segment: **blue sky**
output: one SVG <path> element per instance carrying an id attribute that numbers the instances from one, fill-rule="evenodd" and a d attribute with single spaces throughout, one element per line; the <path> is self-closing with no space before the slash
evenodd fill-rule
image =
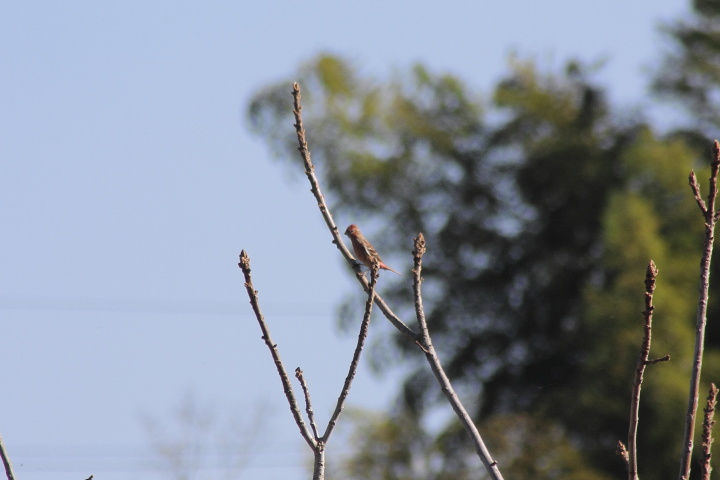
<path id="1" fill-rule="evenodd" d="M 262 85 L 291 77 L 298 65 L 323 50 L 341 54 L 378 77 L 421 60 L 433 70 L 455 73 L 476 89 L 487 91 L 505 72 L 509 53 L 535 57 L 545 65 L 559 65 L 567 58 L 608 61 L 597 77 L 609 88 L 613 102 L 624 107 L 649 104 L 647 67 L 656 63 L 665 44 L 656 26 L 687 11 L 680 0 L 581 2 L 509 2 L 362 2 L 88 2 L 3 2 L 0 6 L 0 199 L 0 342 L 2 349 L 0 431 L 18 474 L 23 480 L 97 478 L 108 480 L 168 478 L 148 464 L 148 439 L 142 416 L 167 420 L 188 393 L 222 417 L 250 424 L 263 404 L 264 431 L 249 452 L 249 464 L 238 478 L 301 479 L 311 458 L 292 421 L 273 366 L 248 304 L 236 258 L 243 247 L 251 254 L 255 282 L 271 331 L 289 371 L 300 365 L 309 382 L 319 423 L 328 419 L 352 354 L 354 336 L 339 336 L 333 317 L 339 300 L 358 287 L 333 246 L 302 175 L 290 175 L 248 131 L 243 112 L 251 95 Z M 391 399 L 398 373 L 375 379 L 364 364 L 349 396 L 351 405 L 380 409 Z M 382 319 L 376 316 L 370 337 L 389 332 Z M 352 218 L 335 218 L 341 226 L 354 222 Z"/>

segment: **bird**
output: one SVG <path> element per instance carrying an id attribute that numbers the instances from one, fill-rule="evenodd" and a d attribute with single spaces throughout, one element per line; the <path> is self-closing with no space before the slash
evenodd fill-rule
<path id="1" fill-rule="evenodd" d="M 380 269 L 388 270 L 398 275 L 403 276 L 399 273 L 385 264 L 375 249 L 363 235 L 355 224 L 352 224 L 346 228 L 345 234 L 350 238 L 354 252 L 360 262 L 370 268 L 372 268 L 374 262 L 377 262 Z"/>

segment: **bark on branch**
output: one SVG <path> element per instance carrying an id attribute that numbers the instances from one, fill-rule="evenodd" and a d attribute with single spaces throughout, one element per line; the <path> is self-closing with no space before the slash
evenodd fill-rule
<path id="1" fill-rule="evenodd" d="M 691 171 L 689 178 L 689 183 L 705 221 L 705 238 L 700 271 L 699 299 L 696 314 L 696 339 L 686 415 L 685 429 L 679 477 L 682 480 L 688 480 L 690 476 L 696 413 L 697 413 L 705 333 L 707 318 L 707 307 L 709 291 L 709 279 L 715 227 L 719 214 L 716 210 L 717 184 L 717 178 L 720 167 L 720 145 L 716 139 L 713 145 L 713 157 L 711 163 L 711 172 L 707 202 L 703 201 L 695 174 Z"/>

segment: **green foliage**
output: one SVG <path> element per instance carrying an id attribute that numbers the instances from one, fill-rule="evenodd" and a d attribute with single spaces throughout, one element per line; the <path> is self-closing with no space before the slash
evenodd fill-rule
<path id="1" fill-rule="evenodd" d="M 386 416 L 351 409 L 346 419 L 353 430 L 348 442 L 356 447 L 356 453 L 329 464 L 329 472 L 333 478 L 344 480 L 363 480 L 371 478 L 385 480 L 465 480 L 476 479 L 482 466 L 479 459 L 461 445 L 467 442 L 465 433 L 455 421 L 443 434 L 433 437 L 419 427 L 415 418 L 404 415 Z M 480 426 L 487 441 L 494 445 L 498 453 L 496 459 L 502 467 L 503 477 L 525 479 L 548 478 L 559 480 L 609 480 L 616 477 L 602 474 L 588 467 L 581 452 L 569 440 L 562 427 L 539 418 L 520 413 L 511 415 L 497 415 Z"/>
<path id="2" fill-rule="evenodd" d="M 608 480 L 619 477 L 612 475 L 606 475 L 588 467 L 588 463 L 583 457 L 583 453 L 569 440 L 569 436 L 560 425 L 540 417 L 520 413 L 509 415 L 501 415 L 495 416 L 482 426 L 482 431 L 486 432 L 487 440 L 494 445 L 498 452 L 498 463 L 503 466 L 502 471 L 505 478 L 533 479 L 540 478 L 550 478 L 560 480 Z"/>
<path id="3" fill-rule="evenodd" d="M 684 129 L 673 134 L 698 149 L 708 152 L 711 139 L 716 138 L 720 119 L 720 37 L 720 2 L 716 0 L 694 0 L 691 4 L 694 12 L 690 16 L 664 25 L 664 31 L 671 42 L 664 59 L 655 73 L 654 89 L 663 98 L 668 99 L 683 107 L 688 115 Z M 720 324 L 716 322 L 708 322 L 706 342 L 714 347 L 720 347 Z M 720 318 L 720 304 L 710 301 L 708 318 Z M 720 270 L 715 261 L 712 266 L 711 278 L 718 278 Z M 708 176 L 704 173 L 697 175 L 701 181 Z M 709 357 L 714 358 L 713 352 L 708 352 Z M 716 363 L 710 363 L 711 369 Z"/>
<path id="4" fill-rule="evenodd" d="M 643 288 L 640 279 L 650 257 L 661 267 L 654 302 L 655 308 L 652 353 L 657 357 L 670 354 L 673 361 L 649 367 L 645 381 L 640 435 L 641 461 L 652 457 L 653 463 L 643 466 L 642 472 L 656 472 L 657 478 L 668 478 L 676 467 L 681 438 L 677 433 L 683 430 L 682 415 L 687 397 L 689 366 L 694 344 L 694 317 L 698 251 L 697 244 L 703 233 L 701 218 L 689 192 L 686 177 L 692 166 L 695 157 L 681 142 L 656 140 L 648 129 L 642 129 L 621 157 L 625 179 L 611 195 L 603 216 L 603 254 L 597 268 L 605 275 L 603 281 L 588 283 L 585 292 L 585 326 L 588 338 L 603 339 L 586 344 L 587 359 L 583 366 L 583 377 L 591 381 L 578 401 L 577 420 L 586 419 L 589 410 L 593 418 L 585 422 L 589 431 L 613 424 L 619 432 L 627 424 L 629 388 L 639 350 L 639 335 L 642 330 Z M 595 446 L 599 453 L 602 443 Z"/>
<path id="5" fill-rule="evenodd" d="M 436 461 L 442 458 L 433 442 L 432 438 L 420 428 L 417 422 L 406 416 L 391 418 L 362 411 L 351 410 L 345 419 L 351 423 L 353 431 L 349 443 L 357 447 L 352 456 L 342 459 L 339 466 L 330 465 L 332 469 L 332 478 L 351 480 L 357 479 L 402 480 L 436 479 L 438 474 Z"/>
<path id="6" fill-rule="evenodd" d="M 453 76 L 437 74 L 420 65 L 385 82 L 362 77 L 345 61 L 325 54 L 302 68 L 298 77 L 304 93 L 304 120 L 316 165 L 337 218 L 373 218 L 384 235 L 371 235 L 384 257 L 409 250 L 412 236 L 421 230 L 427 239 L 424 296 L 431 334 L 452 382 L 475 404 L 474 418 L 491 432 L 491 449 L 518 478 L 608 478 L 623 474 L 621 462 L 613 455 L 615 443 L 626 436 L 632 376 L 642 336 L 643 280 L 648 259 L 653 258 L 659 268 L 653 355 L 672 354 L 673 361 L 649 368 L 641 413 L 641 457 L 642 475 L 653 479 L 675 478 L 693 340 L 699 249 L 703 232 L 702 220 L 687 185 L 687 176 L 700 154 L 678 134 L 659 139 L 648 125 L 626 123 L 612 116 L 601 88 L 593 84 L 587 69 L 575 61 L 561 73 L 541 72 L 530 62 L 513 61 L 509 74 L 486 101 Z M 367 478 L 476 478 L 477 461 L 460 431 L 452 424 L 435 438 L 418 429 L 417 422 L 442 398 L 424 363 L 419 363 L 415 346 L 397 336 L 391 350 L 412 368 L 400 392 L 401 413 L 361 431 L 356 460 Z M 276 154 L 300 165 L 295 151 L 288 91 L 289 81 L 258 93 L 248 109 L 254 130 L 269 142 Z M 383 294 L 400 313 L 412 311 L 406 285 L 384 285 Z M 430 463 L 425 477 L 414 475 L 419 456 Z M 711 344 L 707 359 L 715 361 L 720 352 Z M 717 361 L 706 371 L 718 373 Z"/>
<path id="7" fill-rule="evenodd" d="M 720 124 L 718 113 L 720 105 L 720 3 L 716 0 L 695 0 L 692 2 L 695 14 L 689 18 L 666 24 L 664 30 L 669 39 L 673 42 L 673 48 L 667 52 L 664 60 L 656 71 L 654 85 L 655 90 L 666 98 L 686 107 L 693 125 L 705 132 L 715 132 Z"/>

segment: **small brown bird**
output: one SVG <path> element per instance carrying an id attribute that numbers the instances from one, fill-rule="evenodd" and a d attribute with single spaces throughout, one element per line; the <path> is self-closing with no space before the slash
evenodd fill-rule
<path id="1" fill-rule="evenodd" d="M 357 226 L 352 224 L 346 229 L 345 234 L 350 238 L 354 252 L 358 260 L 368 267 L 372 268 L 373 263 L 377 262 L 380 269 L 388 270 L 399 275 L 402 275 L 385 264 L 375 249 L 363 235 Z"/>

